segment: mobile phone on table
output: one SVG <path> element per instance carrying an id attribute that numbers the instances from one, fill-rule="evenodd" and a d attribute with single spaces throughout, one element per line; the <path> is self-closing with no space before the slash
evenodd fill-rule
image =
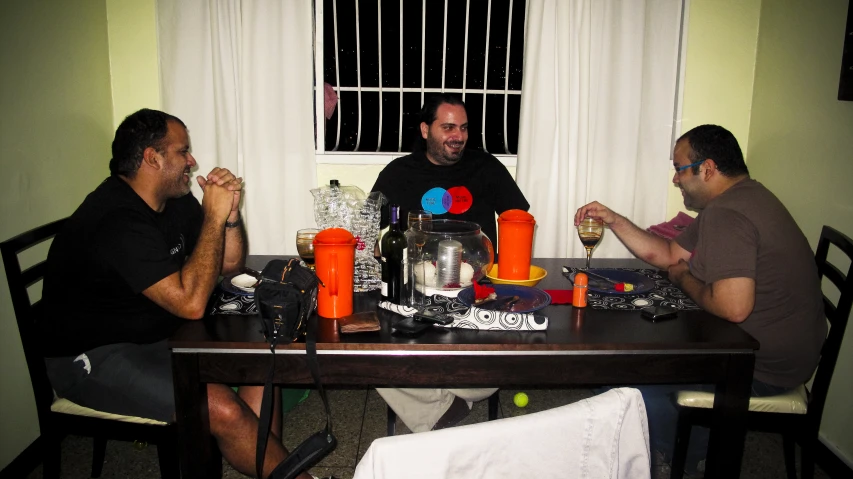
<path id="1" fill-rule="evenodd" d="M 416 336 L 422 333 L 427 329 L 431 328 L 433 324 L 417 321 L 412 317 L 408 317 L 399 321 L 392 326 L 394 333 L 411 337 Z"/>
<path id="2" fill-rule="evenodd" d="M 449 315 L 437 312 L 426 310 L 417 312 L 412 317 L 417 321 L 424 322 L 434 324 L 447 325 L 453 322 L 454 318 Z"/>
<path id="3" fill-rule="evenodd" d="M 657 322 L 676 318 L 678 314 L 678 310 L 668 306 L 655 306 L 641 309 L 641 316 L 646 319 L 653 322 Z"/>

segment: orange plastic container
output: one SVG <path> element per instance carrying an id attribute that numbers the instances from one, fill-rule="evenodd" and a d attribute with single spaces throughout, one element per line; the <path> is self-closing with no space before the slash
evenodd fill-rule
<path id="1" fill-rule="evenodd" d="M 318 289 L 318 315 L 327 318 L 341 318 L 353 313 L 353 285 L 355 248 L 357 241 L 351 233 L 345 229 L 339 228 L 328 228 L 317 234 L 314 240 L 316 272 L 322 283 Z"/>
<path id="2" fill-rule="evenodd" d="M 533 215 L 525 211 L 517 209 L 504 211 L 498 218 L 498 277 L 502 279 L 515 280 L 529 280 L 533 237 L 535 222 Z"/>
<path id="3" fill-rule="evenodd" d="M 574 279 L 572 306 L 575 308 L 583 308 L 587 306 L 588 277 L 585 273 L 577 272 Z"/>

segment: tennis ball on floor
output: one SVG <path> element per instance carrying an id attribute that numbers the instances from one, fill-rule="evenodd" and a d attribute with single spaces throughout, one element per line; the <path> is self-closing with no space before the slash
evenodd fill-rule
<path id="1" fill-rule="evenodd" d="M 529 399 L 526 393 L 520 392 L 514 395 L 513 401 L 516 406 L 520 408 L 523 408 L 527 406 L 529 402 Z"/>

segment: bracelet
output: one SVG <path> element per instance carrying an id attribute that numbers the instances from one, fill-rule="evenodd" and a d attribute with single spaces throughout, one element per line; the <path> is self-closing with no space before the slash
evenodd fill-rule
<path id="1" fill-rule="evenodd" d="M 228 228 L 235 228 L 242 225 L 242 218 L 238 211 L 238 217 L 236 221 L 232 222 L 225 221 L 225 227 Z"/>

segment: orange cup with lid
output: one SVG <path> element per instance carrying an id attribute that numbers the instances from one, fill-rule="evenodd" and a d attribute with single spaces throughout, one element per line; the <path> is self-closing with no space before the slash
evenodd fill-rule
<path id="1" fill-rule="evenodd" d="M 353 313 L 353 285 L 355 248 L 357 241 L 353 235 L 345 229 L 339 228 L 328 228 L 317 234 L 314 239 L 316 273 L 322 283 L 318 289 L 318 315 L 327 318 L 341 318 Z"/>
<path id="2" fill-rule="evenodd" d="M 573 296 L 572 305 L 576 308 L 582 308 L 587 306 L 588 277 L 585 273 L 577 272 L 574 277 Z"/>
<path id="3" fill-rule="evenodd" d="M 498 218 L 498 277 L 502 279 L 515 280 L 529 280 L 533 237 L 535 222 L 533 215 L 520 209 L 513 209 L 503 212 Z"/>

